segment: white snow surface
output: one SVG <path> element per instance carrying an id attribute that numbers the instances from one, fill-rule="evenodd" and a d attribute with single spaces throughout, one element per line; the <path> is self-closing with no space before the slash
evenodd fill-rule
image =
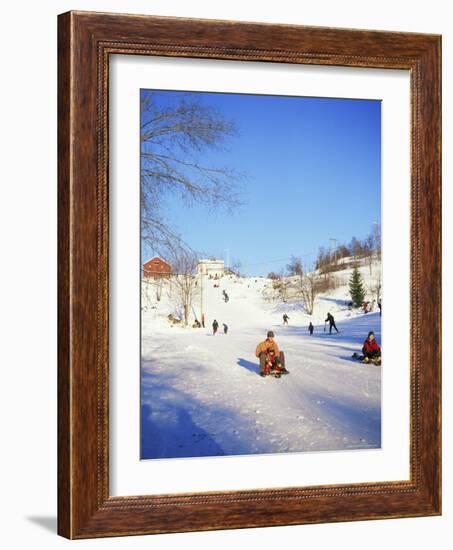
<path id="1" fill-rule="evenodd" d="M 338 273 L 346 282 L 328 295 L 317 296 L 314 316 L 307 315 L 299 301 L 279 303 L 265 299 L 263 290 L 271 284 L 268 279 L 225 276 L 219 282 L 220 288 L 213 288 L 214 281 L 204 280 L 204 305 L 206 328 L 195 329 L 169 325 L 168 313 L 178 314 L 172 305 L 165 283 L 160 302 L 155 300 L 153 291 L 144 283 L 142 292 L 141 455 L 142 459 L 235 455 L 379 448 L 381 444 L 381 367 L 359 363 L 350 357 L 355 350 L 359 353 L 369 330 L 373 330 L 381 344 L 381 326 L 379 312 L 364 314 L 347 309 L 349 298 L 347 287 L 348 270 Z M 286 366 L 290 374 L 279 379 L 259 376 L 258 360 L 255 356 L 256 345 L 266 337 L 267 330 L 273 330 L 280 349 L 285 352 Z M 340 334 L 324 332 L 324 320 L 328 310 L 334 315 Z M 218 334 L 213 337 L 211 324 L 215 317 L 220 325 Z M 290 317 L 289 326 L 282 326 L 282 316 L 285 311 Z M 310 319 L 315 326 L 314 336 L 310 336 L 307 329 Z M 222 298 L 224 288 L 231 299 L 226 304 Z M 222 322 L 229 326 L 228 334 L 223 334 Z M 194 311 L 199 311 L 199 298 L 195 298 Z M 362 272 L 367 283 L 367 268 L 363 267 Z"/>

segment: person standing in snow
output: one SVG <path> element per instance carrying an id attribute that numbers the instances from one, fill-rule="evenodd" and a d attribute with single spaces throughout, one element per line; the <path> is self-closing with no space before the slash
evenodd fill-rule
<path id="1" fill-rule="evenodd" d="M 285 313 L 283 316 L 283 323 L 284 325 L 288 325 L 289 316 Z"/>
<path id="2" fill-rule="evenodd" d="M 382 306 L 381 301 L 379 298 L 378 305 L 380 315 L 381 317 L 382 310 Z"/>
<path id="3" fill-rule="evenodd" d="M 339 333 L 339 331 L 336 326 L 334 317 L 332 316 L 330 312 L 328 312 L 325 322 L 329 322 L 329 334 L 333 333 L 332 332 L 332 328 L 335 328 L 336 332 Z"/>
<path id="4" fill-rule="evenodd" d="M 367 338 L 364 342 L 362 352 L 364 356 L 364 361 L 367 362 L 379 359 L 381 356 L 381 351 L 380 347 L 376 341 L 375 336 L 373 331 L 369 331 Z"/>
<path id="5" fill-rule="evenodd" d="M 278 346 L 274 339 L 274 335 L 273 331 L 268 331 L 266 340 L 258 344 L 255 354 L 260 361 L 260 376 L 266 376 L 267 365 L 270 361 L 274 365 L 280 367 L 281 371 L 281 374 L 289 374 L 285 366 L 285 359 L 284 352 L 279 350 Z"/>
<path id="6" fill-rule="evenodd" d="M 205 328 L 205 317 L 204 313 L 202 313 L 201 318 L 201 323 L 203 328 Z"/>
<path id="7" fill-rule="evenodd" d="M 310 335 L 313 335 L 314 330 L 314 326 L 313 326 L 312 322 L 310 322 L 308 328 Z"/>
<path id="8" fill-rule="evenodd" d="M 228 332 L 228 324 L 227 326 L 224 322 L 223 324 L 224 334 L 226 335 Z"/>
<path id="9" fill-rule="evenodd" d="M 213 335 L 215 335 L 217 332 L 219 325 L 217 321 L 215 319 L 212 324 L 213 331 Z"/>
<path id="10" fill-rule="evenodd" d="M 225 290 L 222 291 L 225 303 L 227 303 L 229 301 L 229 297 Z"/>

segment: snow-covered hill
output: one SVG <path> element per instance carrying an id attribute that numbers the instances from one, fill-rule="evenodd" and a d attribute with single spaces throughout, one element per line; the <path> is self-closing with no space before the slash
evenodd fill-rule
<path id="1" fill-rule="evenodd" d="M 155 458 L 373 448 L 380 447 L 380 408 L 381 368 L 356 362 L 351 359 L 353 351 L 359 351 L 369 330 L 374 330 L 380 343 L 380 317 L 378 312 L 364 314 L 348 308 L 349 297 L 347 289 L 348 271 L 336 272 L 337 281 L 345 281 L 327 295 L 318 295 L 313 316 L 307 316 L 299 299 L 282 303 L 268 298 L 271 282 L 263 278 L 222 277 L 216 289 L 213 281 L 205 279 L 203 293 L 206 328 L 196 329 L 170 325 L 167 315 L 179 313 L 165 284 L 159 303 L 155 299 L 155 289 L 144 283 L 142 325 L 142 458 Z M 285 355 L 290 375 L 279 379 L 260 377 L 255 348 L 270 328 L 274 331 L 276 340 Z M 324 320 L 328 310 L 335 316 L 340 335 L 324 332 Z M 212 335 L 211 324 L 214 319 L 229 326 L 228 334 Z M 200 297 L 196 297 L 191 319 L 199 315 Z M 310 336 L 306 328 L 310 319 L 315 325 L 314 335 Z M 282 316 L 285 311 L 290 317 L 289 326 L 282 326 Z M 222 297 L 224 289 L 230 298 L 226 304 Z M 363 266 L 362 271 L 365 279 L 369 268 Z"/>

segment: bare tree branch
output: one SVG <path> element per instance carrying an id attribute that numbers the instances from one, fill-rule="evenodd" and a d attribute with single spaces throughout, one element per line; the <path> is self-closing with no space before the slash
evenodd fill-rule
<path id="1" fill-rule="evenodd" d="M 197 280 L 196 271 L 198 263 L 198 258 L 196 254 L 184 248 L 177 247 L 173 249 L 169 258 L 172 266 L 172 274 L 169 279 L 169 284 L 173 290 L 172 295 L 177 300 L 177 305 L 181 307 L 184 313 L 184 323 L 187 327 L 189 320 L 189 316 L 193 301 L 199 291 L 197 284 Z"/>
<path id="2" fill-rule="evenodd" d="M 209 165 L 209 150 L 223 150 L 227 138 L 237 135 L 237 128 L 233 122 L 224 118 L 222 114 L 186 93 L 181 93 L 169 100 L 162 92 L 146 91 L 141 98 L 141 187 L 142 237 L 156 253 L 161 253 L 183 244 L 175 229 L 169 227 L 162 214 L 164 206 L 170 195 L 176 193 L 189 205 L 195 203 L 203 204 L 211 208 L 225 207 L 232 211 L 241 204 L 238 190 L 238 186 L 244 175 L 233 169 L 223 166 Z"/>

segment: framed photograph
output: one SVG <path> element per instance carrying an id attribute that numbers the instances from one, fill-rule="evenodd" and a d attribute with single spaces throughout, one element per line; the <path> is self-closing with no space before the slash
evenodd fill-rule
<path id="1" fill-rule="evenodd" d="M 441 129 L 440 37 L 435 35 L 81 12 L 59 15 L 58 196 L 59 211 L 58 532 L 67 539 L 437 515 L 441 513 Z"/>

